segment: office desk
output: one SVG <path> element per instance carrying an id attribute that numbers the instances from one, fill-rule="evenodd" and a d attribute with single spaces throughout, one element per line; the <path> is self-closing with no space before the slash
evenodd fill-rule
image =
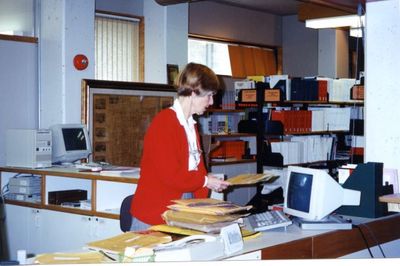
<path id="1" fill-rule="evenodd" d="M 114 207 L 118 207 L 125 194 L 133 193 L 138 179 L 133 177 L 122 177 L 102 176 L 98 174 L 61 169 L 43 169 L 39 170 L 15 168 L 0 168 L 1 182 L 3 186 L 14 173 L 31 173 L 41 175 L 43 179 L 42 184 L 43 197 L 39 203 L 29 203 L 14 201 L 7 201 L 7 225 L 10 244 L 11 256 L 15 259 L 17 249 L 24 249 L 31 253 L 53 252 L 67 250 L 77 250 L 89 242 L 113 236 L 121 233 L 119 229 L 118 213 L 107 210 Z M 302 230 L 293 224 L 286 229 L 280 228 L 264 232 L 260 237 L 245 241 L 243 250 L 228 257 L 233 258 L 255 252 L 261 253 L 260 259 L 300 259 L 323 258 L 335 258 L 366 249 L 365 243 L 359 229 L 332 231 L 310 231 Z M 377 245 L 376 241 L 381 244 L 400 239 L 400 213 L 389 216 L 371 220 L 360 226 L 365 235 L 369 247 Z M 72 188 L 89 189 L 93 207 L 89 210 L 74 209 L 47 204 L 46 195 L 49 189 L 56 189 L 58 185 L 64 189 Z M 400 243 L 396 257 L 400 257 Z M 59 238 L 65 241 L 54 241 Z"/>
<path id="2" fill-rule="evenodd" d="M 400 239 L 400 214 L 395 214 L 389 216 L 373 219 L 367 222 L 363 222 L 358 225 L 364 234 L 367 242 L 365 243 L 359 229 L 355 228 L 351 230 L 315 231 L 301 229 L 296 225 L 289 226 L 286 230 L 281 228 L 270 230 L 265 232 L 258 238 L 245 241 L 243 250 L 233 255 L 236 256 L 259 250 L 261 251 L 261 259 L 320 259 L 337 258 L 359 251 L 366 249 L 368 247 L 372 247 L 381 244 Z M 396 257 L 400 258 L 400 241 L 397 249 Z"/>
<path id="3" fill-rule="evenodd" d="M 214 252 L 205 252 L 201 260 L 238 260 L 297 259 L 328 259 L 337 258 L 366 248 L 366 245 L 359 233 L 353 230 L 329 231 L 310 231 L 302 230 L 296 225 L 291 225 L 286 230 L 283 228 L 274 229 L 262 233 L 260 237 L 250 240 L 244 241 L 244 249 L 228 257 L 222 256 L 218 258 L 209 256 Z M 371 247 L 377 244 L 376 240 L 381 244 L 397 239 L 399 236 L 397 228 L 397 235 L 391 234 L 382 234 L 384 228 L 389 228 L 398 225 L 400 217 L 399 214 L 375 220 L 358 225 L 362 227 L 368 226 L 370 231 L 364 232 L 368 246 Z M 384 249 L 389 258 L 400 258 L 400 241 L 396 240 L 396 253 L 388 252 Z M 173 260 L 179 260 L 175 253 L 169 257 Z M 356 258 L 371 258 L 368 256 L 359 256 Z M 379 253 L 375 258 L 382 258 Z M 372 238 L 371 231 L 376 235 Z"/>

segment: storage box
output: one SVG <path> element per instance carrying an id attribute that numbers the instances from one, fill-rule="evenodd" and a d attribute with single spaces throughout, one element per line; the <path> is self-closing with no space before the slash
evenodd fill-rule
<path id="1" fill-rule="evenodd" d="M 352 87 L 351 92 L 351 99 L 356 100 L 364 100 L 364 85 L 356 85 Z"/>
<path id="2" fill-rule="evenodd" d="M 263 99 L 267 102 L 279 102 L 281 98 L 281 93 L 280 89 L 266 89 L 265 92 L 265 99 Z"/>
<path id="3" fill-rule="evenodd" d="M 62 203 L 69 202 L 78 202 L 82 200 L 87 200 L 87 190 L 74 189 L 73 190 L 53 191 L 48 192 L 48 203 L 50 204 L 61 205 Z"/>
<path id="4" fill-rule="evenodd" d="M 234 158 L 237 160 L 241 160 L 245 152 L 246 142 L 244 141 L 239 140 L 237 141 L 221 141 L 221 145 L 210 153 L 210 158 L 212 159 L 217 158 Z"/>

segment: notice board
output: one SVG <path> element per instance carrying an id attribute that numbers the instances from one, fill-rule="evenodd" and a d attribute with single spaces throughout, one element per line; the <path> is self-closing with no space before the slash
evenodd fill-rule
<path id="1" fill-rule="evenodd" d="M 128 82 L 124 82 L 93 80 L 82 80 L 82 123 L 87 125 L 92 144 L 92 151 L 91 159 L 96 162 L 106 162 L 113 165 L 126 166 L 140 166 L 140 161 L 142 154 L 144 136 L 154 116 L 163 109 L 172 106 L 174 100 L 176 96 L 176 91 L 172 86 L 163 84 Z"/>

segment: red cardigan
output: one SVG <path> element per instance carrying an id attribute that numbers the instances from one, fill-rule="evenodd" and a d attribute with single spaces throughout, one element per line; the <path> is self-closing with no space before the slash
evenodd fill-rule
<path id="1" fill-rule="evenodd" d="M 203 187 L 207 173 L 202 156 L 198 170 L 188 171 L 188 144 L 186 134 L 183 126 L 179 123 L 174 110 L 168 108 L 163 110 L 155 116 L 145 135 L 143 153 L 140 168 L 140 177 L 135 194 L 133 198 L 130 211 L 133 216 L 146 223 L 152 225 L 165 223 L 161 216 L 164 211 L 167 210 L 167 206 L 173 204 L 171 200 L 181 198 L 183 193 L 188 192 L 192 192 L 196 198 L 204 198 L 208 196 L 209 190 Z M 196 126 L 197 139 L 199 139 L 198 131 Z"/>

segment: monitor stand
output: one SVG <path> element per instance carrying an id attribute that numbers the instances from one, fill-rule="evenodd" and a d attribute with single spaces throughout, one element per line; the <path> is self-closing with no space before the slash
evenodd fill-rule
<path id="1" fill-rule="evenodd" d="M 346 220 L 341 217 L 341 216 L 333 214 L 332 214 L 319 221 L 306 220 L 296 217 L 292 221 L 297 224 L 301 229 L 310 230 L 350 230 L 352 229 L 352 225 L 351 221 Z"/>

